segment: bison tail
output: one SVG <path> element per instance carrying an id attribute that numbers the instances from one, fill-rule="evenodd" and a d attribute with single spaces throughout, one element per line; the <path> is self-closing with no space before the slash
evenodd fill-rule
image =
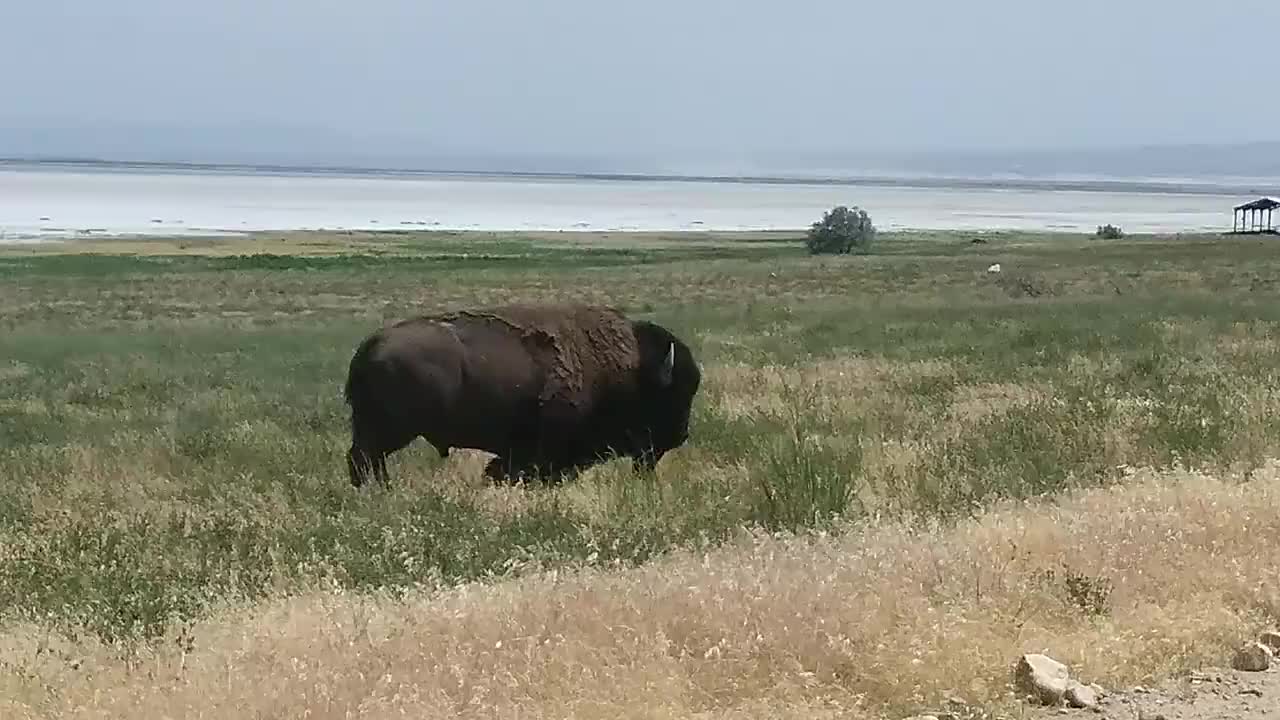
<path id="1" fill-rule="evenodd" d="M 349 366 L 348 376 L 344 388 L 344 398 L 347 404 L 354 409 L 368 399 L 368 389 L 366 383 L 366 371 L 369 356 L 379 340 L 377 333 L 365 339 L 356 349 Z"/>

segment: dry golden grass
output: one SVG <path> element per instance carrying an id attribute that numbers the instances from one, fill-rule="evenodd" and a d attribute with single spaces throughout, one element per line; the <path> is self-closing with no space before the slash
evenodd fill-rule
<path id="1" fill-rule="evenodd" d="M 906 714 L 951 692 L 985 704 L 1005 704 L 1009 666 L 1020 650 L 1047 650 L 1106 686 L 1157 677 L 1222 656 L 1227 645 L 1275 615 L 1276 469 L 1268 466 L 1245 485 L 1235 479 L 1278 451 L 1280 395 L 1273 387 L 1279 314 L 1264 292 L 1280 274 L 1275 245 L 1228 239 L 1107 242 L 1066 238 L 970 245 L 964 236 L 887 237 L 876 256 L 814 259 L 774 242 L 728 242 L 714 234 L 675 237 L 593 234 L 495 236 L 418 233 L 122 242 L 0 252 L 0 326 L 0 575 L 0 717 L 867 717 Z M 393 458 L 394 488 L 351 493 L 342 474 L 348 427 L 338 391 L 352 345 L 379 322 L 445 306 L 556 299 L 603 301 L 667 323 L 694 344 L 705 371 L 692 440 L 644 478 L 615 461 L 558 488 L 493 488 L 480 477 L 485 457 L 461 451 L 442 462 L 420 443 Z M 1043 496 L 1120 481 L 1110 489 L 1069 495 L 1057 507 L 1004 505 L 952 529 L 909 527 L 903 514 L 956 519 L 999 498 Z M 825 528 L 830 517 L 851 534 L 806 541 L 751 534 L 745 528 Z M 1054 294 L 1036 296 L 984 273 L 995 259 Z M 1120 464 L 1167 466 L 1180 460 L 1222 480 L 1177 471 L 1123 476 Z M 123 637 L 130 651 L 95 644 Z M 453 586 L 498 575 L 502 583 Z M 678 554 L 635 568 L 674 547 Z"/>
<path id="2" fill-rule="evenodd" d="M 748 534 L 705 554 L 682 552 L 637 569 L 559 571 L 492 585 L 470 585 L 395 601 L 325 590 L 225 610 L 126 660 L 110 648 L 18 625 L 3 630 L 0 659 L 11 671 L 0 676 L 0 713 L 7 718 L 259 717 L 264 718 L 497 718 L 882 717 L 941 703 L 947 693 L 989 706 L 1009 705 L 1009 671 L 1019 652 L 1047 652 L 1071 665 L 1075 676 L 1115 688 L 1221 660 L 1232 645 L 1280 615 L 1280 465 L 1271 464 L 1245 482 L 1178 471 L 1135 471 L 1126 485 L 1065 495 L 1054 505 L 1004 505 L 953 528 L 877 523 L 835 538 L 799 539 Z M 1081 575 L 1114 584 L 1103 615 L 1089 616 L 1062 583 L 1062 562 Z"/>

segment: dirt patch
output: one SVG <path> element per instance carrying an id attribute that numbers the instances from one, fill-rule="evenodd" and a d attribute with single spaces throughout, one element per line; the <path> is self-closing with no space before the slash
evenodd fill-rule
<path id="1" fill-rule="evenodd" d="M 1210 668 L 1172 679 L 1151 687 L 1138 686 L 1107 694 L 1102 699 L 1096 711 L 1072 710 L 1066 713 L 1058 708 L 1029 708 L 1025 718 L 1097 717 L 1129 720 L 1135 718 L 1146 720 L 1206 720 L 1224 718 L 1239 720 L 1256 720 L 1280 718 L 1280 672 L 1275 669 L 1264 672 L 1243 672 L 1229 669 Z"/>

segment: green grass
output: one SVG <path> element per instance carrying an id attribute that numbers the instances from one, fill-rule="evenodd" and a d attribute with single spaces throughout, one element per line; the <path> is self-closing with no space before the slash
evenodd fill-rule
<path id="1" fill-rule="evenodd" d="M 1275 390 L 1280 249 L 1263 239 L 1171 237 L 1101 241 L 1085 236 L 991 234 L 986 245 L 970 245 L 966 234 L 883 234 L 869 257 L 811 258 L 800 241 L 673 239 L 641 246 L 510 236 L 470 240 L 447 232 L 387 235 L 387 251 L 318 255 L 0 255 L 0 615 L 83 628 L 111 640 L 143 640 L 198 614 L 214 599 L 257 597 L 322 582 L 383 591 L 453 583 L 568 563 L 636 563 L 679 544 L 716 542 L 748 524 L 792 532 L 876 513 L 961 516 L 999 498 L 1047 496 L 1069 487 L 1113 481 L 1121 464 L 1249 464 L 1276 452 L 1280 438 L 1280 399 Z M 393 459 L 394 489 L 354 491 L 345 479 L 346 413 L 340 393 L 350 353 L 361 338 L 385 320 L 457 305 L 553 299 L 600 300 L 667 324 L 688 340 L 706 369 L 689 445 L 665 460 L 657 477 L 634 477 L 623 463 L 610 463 L 562 488 L 492 489 L 478 478 L 479 458 L 439 459 L 418 444 Z"/>

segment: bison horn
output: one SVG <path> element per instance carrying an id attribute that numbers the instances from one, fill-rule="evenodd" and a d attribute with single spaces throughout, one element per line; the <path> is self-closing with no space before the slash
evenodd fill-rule
<path id="1" fill-rule="evenodd" d="M 674 366 L 674 343 L 671 343 L 663 361 L 660 374 L 660 381 L 663 386 L 669 385 L 673 382 Z"/>

